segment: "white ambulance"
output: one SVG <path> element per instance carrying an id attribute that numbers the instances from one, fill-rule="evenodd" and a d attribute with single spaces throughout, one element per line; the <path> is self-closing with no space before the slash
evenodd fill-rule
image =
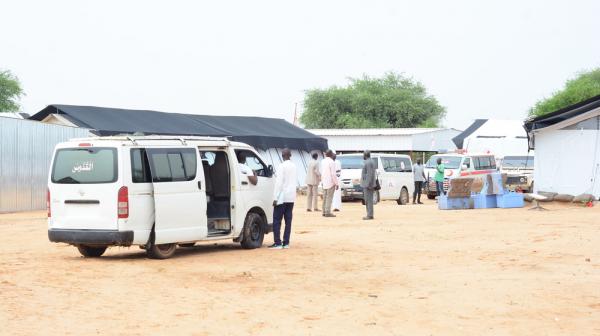
<path id="1" fill-rule="evenodd" d="M 496 160 L 493 154 L 473 154 L 451 153 L 445 154 L 438 154 L 431 156 L 425 165 L 425 174 L 427 178 L 426 192 L 429 199 L 435 199 L 437 192 L 435 182 L 436 169 L 437 165 L 437 160 L 441 159 L 445 167 L 444 175 L 444 190 L 447 191 L 449 184 L 448 179 L 456 177 L 491 173 L 497 171 Z"/>
<path id="2" fill-rule="evenodd" d="M 49 241 L 75 245 L 82 255 L 88 257 L 100 257 L 109 246 L 125 246 L 138 245 L 146 250 L 149 257 L 161 259 L 171 257 L 178 246 L 188 247 L 199 241 L 232 239 L 245 248 L 259 248 L 263 243 L 264 235 L 269 232 L 272 219 L 273 168 L 266 165 L 259 155 L 251 146 L 222 138 L 150 136 L 132 137 L 118 136 L 76 139 L 57 145 L 50 169 L 47 197 Z M 245 165 L 253 170 L 258 180 L 256 185 L 250 183 L 238 161 L 239 156 L 245 156 Z"/>

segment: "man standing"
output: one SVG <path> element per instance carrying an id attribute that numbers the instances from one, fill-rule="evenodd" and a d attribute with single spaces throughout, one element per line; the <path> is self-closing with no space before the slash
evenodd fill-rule
<path id="1" fill-rule="evenodd" d="M 274 244 L 269 248 L 278 249 L 285 249 L 289 248 L 292 220 L 293 209 L 296 196 L 296 187 L 297 181 L 296 172 L 296 168 L 290 159 L 291 157 L 291 151 L 286 147 L 282 152 L 283 163 L 280 164 L 276 171 L 276 177 L 273 200 L 274 211 L 273 212 L 273 224 Z M 283 218 L 285 221 L 285 226 L 283 239 L 283 243 L 280 238 L 281 224 Z"/>
<path id="2" fill-rule="evenodd" d="M 417 200 L 418 204 L 423 204 L 420 200 L 422 192 L 423 184 L 426 180 L 426 178 L 424 172 L 424 168 L 421 163 L 421 159 L 417 159 L 417 164 L 413 167 L 414 179 L 414 189 L 415 187 L 413 194 L 413 204 L 417 204 L 416 203 Z"/>
<path id="3" fill-rule="evenodd" d="M 341 210 L 342 202 L 341 188 L 337 188 L 334 193 L 333 195 L 332 206 L 334 212 L 339 211 Z M 341 171 L 342 169 L 340 160 L 337 160 L 337 154 L 333 153 L 332 159 L 334 160 L 336 172 L 336 176 L 339 183 L 341 176 Z"/>
<path id="4" fill-rule="evenodd" d="M 321 174 L 323 190 L 323 217 L 336 217 L 331 212 L 331 208 L 334 191 L 338 189 L 338 181 L 335 170 L 335 164 L 332 158 L 333 154 L 332 150 L 328 149 L 325 154 L 326 156 L 321 162 Z"/>
<path id="5" fill-rule="evenodd" d="M 318 208 L 318 186 L 320 182 L 321 178 L 318 161 L 318 154 L 313 152 L 312 156 L 312 160 L 309 162 L 308 167 L 306 179 L 308 197 L 307 198 L 307 212 L 316 211 L 320 211 Z"/>
<path id="6" fill-rule="evenodd" d="M 437 196 L 445 195 L 445 193 L 443 185 L 445 174 L 445 167 L 443 163 L 441 158 L 438 158 L 437 161 L 436 172 L 435 177 Z"/>
<path id="7" fill-rule="evenodd" d="M 364 160 L 364 164 L 362 169 L 361 180 L 361 186 L 363 189 L 363 195 L 365 203 L 367 210 L 367 216 L 362 218 L 365 220 L 372 220 L 374 217 L 373 208 L 375 187 L 376 185 L 376 173 L 375 164 L 371 157 L 370 151 L 365 151 L 363 155 Z"/>

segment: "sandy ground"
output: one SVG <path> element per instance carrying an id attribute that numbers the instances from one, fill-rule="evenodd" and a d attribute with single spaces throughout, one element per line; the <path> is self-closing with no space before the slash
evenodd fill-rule
<path id="1" fill-rule="evenodd" d="M 518 209 L 439 211 L 432 202 L 419 206 L 399 206 L 392 202 L 384 202 L 376 206 L 376 221 L 362 222 L 363 208 L 359 203 L 346 203 L 336 219 L 325 219 L 318 214 L 304 212 L 302 200 L 297 204 L 291 250 L 244 250 L 230 241 L 200 245 L 190 249 L 180 249 L 174 258 L 160 261 L 147 259 L 139 248 L 113 248 L 101 259 L 83 259 L 72 246 L 48 243 L 44 212 L 0 215 L 0 319 L 0 335 L 146 334 L 333 335 L 600 335 L 600 208 L 548 205 L 553 211 L 535 212 Z M 265 241 L 265 246 L 273 240 L 270 234 Z"/>

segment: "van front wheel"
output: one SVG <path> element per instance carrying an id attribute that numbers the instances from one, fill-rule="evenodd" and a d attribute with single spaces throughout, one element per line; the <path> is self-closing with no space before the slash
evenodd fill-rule
<path id="1" fill-rule="evenodd" d="M 148 256 L 153 259 L 165 259 L 169 258 L 173 256 L 177 247 L 177 244 L 173 243 L 168 243 L 170 244 L 151 244 L 147 251 Z"/>
<path id="2" fill-rule="evenodd" d="M 263 243 L 264 237 L 264 222 L 262 217 L 256 213 L 250 212 L 247 216 L 245 221 L 244 228 L 242 234 L 241 246 L 246 249 L 253 249 L 261 247 Z"/>
<path id="3" fill-rule="evenodd" d="M 78 245 L 77 248 L 81 255 L 85 257 L 99 257 L 103 255 L 107 248 L 107 246 L 96 246 Z"/>

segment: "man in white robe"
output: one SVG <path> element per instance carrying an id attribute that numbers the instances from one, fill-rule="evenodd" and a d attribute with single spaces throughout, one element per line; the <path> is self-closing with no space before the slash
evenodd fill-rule
<path id="1" fill-rule="evenodd" d="M 339 188 L 334 192 L 333 196 L 332 205 L 333 211 L 339 211 L 341 210 L 342 202 L 342 193 L 341 188 Z M 341 168 L 341 163 L 340 161 L 336 159 L 336 154 L 333 154 L 334 164 L 335 162 L 336 175 L 338 179 L 338 181 L 340 181 L 342 166 Z"/>

